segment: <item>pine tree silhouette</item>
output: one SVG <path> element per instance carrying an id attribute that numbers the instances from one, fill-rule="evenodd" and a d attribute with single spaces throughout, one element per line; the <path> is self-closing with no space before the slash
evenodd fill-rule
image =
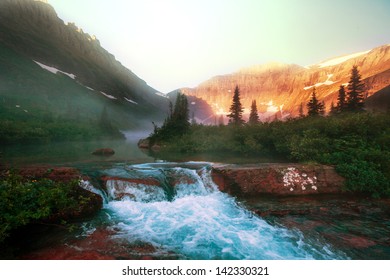
<path id="1" fill-rule="evenodd" d="M 365 88 L 364 84 L 361 80 L 361 76 L 357 67 L 358 66 L 353 66 L 353 67 L 351 71 L 351 76 L 348 87 L 347 100 L 347 107 L 349 111 L 356 112 L 362 111 L 364 107 L 364 98 L 363 93 Z"/>
<path id="2" fill-rule="evenodd" d="M 246 122 L 242 119 L 243 108 L 240 101 L 240 94 L 239 87 L 236 85 L 234 92 L 233 99 L 232 103 L 230 107 L 230 114 L 226 115 L 229 119 L 229 124 L 237 125 L 241 125 Z"/>
<path id="3" fill-rule="evenodd" d="M 341 113 L 341 112 L 345 112 L 347 109 L 346 94 L 344 85 L 341 85 L 339 89 L 339 91 L 336 108 L 336 112 Z"/>
<path id="4" fill-rule="evenodd" d="M 324 110 L 324 103 L 319 101 L 316 96 L 316 89 L 314 86 L 311 98 L 307 104 L 308 112 L 308 116 L 315 116 L 324 115 L 325 111 Z"/>

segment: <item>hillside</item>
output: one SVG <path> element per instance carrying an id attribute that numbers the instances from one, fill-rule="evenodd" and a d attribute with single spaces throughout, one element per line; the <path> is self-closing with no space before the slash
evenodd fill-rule
<path id="1" fill-rule="evenodd" d="M 26 115 L 27 120 L 37 111 L 49 113 L 56 117 L 86 120 L 99 120 L 105 107 L 111 121 L 121 129 L 129 129 L 139 127 L 146 123 L 151 126 L 151 121 L 160 122 L 164 117 L 168 103 L 166 98 L 156 94 L 156 90 L 150 87 L 142 80 L 119 63 L 115 57 L 104 49 L 97 38 L 84 32 L 73 23 L 65 24 L 57 15 L 54 9 L 48 4 L 40 1 L 26 0 L 1 0 L 0 5 L 0 98 L 2 110 L 18 110 Z"/>
<path id="2" fill-rule="evenodd" d="M 366 85 L 367 97 L 369 97 L 390 84 L 390 45 L 385 45 L 371 50 L 350 55 L 333 58 L 314 65 L 304 67 L 292 64 L 272 63 L 246 68 L 231 74 L 214 77 L 202 83 L 197 88 L 185 88 L 181 89 L 185 94 L 201 98 L 211 105 L 216 114 L 227 114 L 231 102 L 234 86 L 239 85 L 241 94 L 241 101 L 248 115 L 252 100 L 256 100 L 262 121 L 273 119 L 275 114 L 279 117 L 297 116 L 301 104 L 306 105 L 315 85 L 317 92 L 317 97 L 324 101 L 328 111 L 332 101 L 336 103 L 339 86 L 348 83 L 352 66 L 357 65 L 359 70 Z"/>

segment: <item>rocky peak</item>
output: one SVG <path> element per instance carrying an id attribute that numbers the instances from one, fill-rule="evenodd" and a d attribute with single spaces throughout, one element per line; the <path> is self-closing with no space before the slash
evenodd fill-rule
<path id="1" fill-rule="evenodd" d="M 203 99 L 210 104 L 216 114 L 226 114 L 230 107 L 234 86 L 239 85 L 242 104 L 248 116 L 252 100 L 256 100 L 262 121 L 272 120 L 276 117 L 281 118 L 298 115 L 301 103 L 305 109 L 314 87 L 317 91 L 317 97 L 324 102 L 328 111 L 332 102 L 337 103 L 338 90 L 341 84 L 347 85 L 349 81 L 352 67 L 357 65 L 365 85 L 367 98 L 390 84 L 390 45 L 385 45 L 374 49 L 353 54 L 327 59 L 317 64 L 305 67 L 292 64 L 275 63 L 260 65 L 242 69 L 233 74 L 217 76 L 202 83 L 197 87 L 192 89 L 181 89 L 185 94 L 195 96 Z"/>

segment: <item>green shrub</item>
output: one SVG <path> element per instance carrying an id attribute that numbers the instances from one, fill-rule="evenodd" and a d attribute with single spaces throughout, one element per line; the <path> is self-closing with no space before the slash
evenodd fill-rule
<path id="1" fill-rule="evenodd" d="M 0 180 L 0 243 L 6 238 L 12 230 L 24 225 L 57 216 L 61 217 L 81 207 L 80 203 L 88 203 L 88 198 L 83 199 L 79 198 L 78 190 L 79 186 L 77 181 L 66 183 L 60 182 L 56 182 L 47 179 L 27 180 L 13 173 L 8 171 Z"/>

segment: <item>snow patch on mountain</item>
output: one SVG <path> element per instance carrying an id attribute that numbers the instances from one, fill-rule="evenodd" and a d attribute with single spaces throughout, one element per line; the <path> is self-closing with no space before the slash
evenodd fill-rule
<path id="1" fill-rule="evenodd" d="M 139 105 L 138 104 L 138 103 L 132 100 L 125 97 L 124 98 L 125 100 L 133 104 Z"/>
<path id="2" fill-rule="evenodd" d="M 57 74 L 59 72 L 65 75 L 66 75 L 71 78 L 74 79 L 76 78 L 76 75 L 62 71 L 54 67 L 49 66 L 39 62 L 35 61 L 33 61 L 37 64 L 42 68 L 54 74 Z"/>
<path id="3" fill-rule="evenodd" d="M 368 51 L 361 52 L 348 55 L 335 58 L 322 62 L 316 65 L 317 66 L 320 68 L 337 65 L 342 63 L 350 59 L 358 57 L 365 54 L 369 53 L 372 50 L 368 50 Z"/>
<path id="4" fill-rule="evenodd" d="M 279 111 L 279 107 L 274 105 L 273 104 L 273 100 L 271 100 L 266 104 L 264 104 L 268 106 L 267 108 L 267 112 L 270 112 L 275 113 Z"/>
<path id="5" fill-rule="evenodd" d="M 156 92 L 155 94 L 162 97 L 166 98 L 170 98 L 165 94 L 160 92 Z"/>
<path id="6" fill-rule="evenodd" d="M 108 98 L 111 99 L 117 99 L 117 98 L 113 96 L 108 94 L 101 91 L 99 92 Z"/>
<path id="7" fill-rule="evenodd" d="M 327 80 L 324 82 L 317 83 L 314 85 L 309 86 L 305 87 L 304 86 L 304 90 L 306 90 L 310 89 L 314 87 L 318 87 L 324 85 L 331 85 L 337 82 L 338 81 L 334 82 L 336 81 L 331 81 L 331 79 L 333 75 L 334 74 L 327 74 Z"/>

